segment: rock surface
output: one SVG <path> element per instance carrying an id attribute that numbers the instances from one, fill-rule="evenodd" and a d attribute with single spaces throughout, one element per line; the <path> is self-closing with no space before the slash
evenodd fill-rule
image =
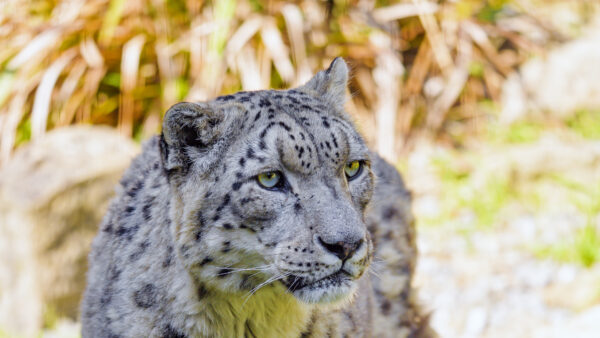
<path id="1" fill-rule="evenodd" d="M 499 119 L 506 124 L 523 118 L 531 112 L 550 112 L 563 119 L 579 109 L 600 109 L 600 62 L 600 25 L 590 26 L 586 34 L 551 51 L 545 57 L 537 57 L 525 63 L 518 72 L 511 74 L 503 85 L 502 96 L 502 102 L 503 110 Z"/>
<path id="2" fill-rule="evenodd" d="M 114 192 L 114 186 L 134 155 L 138 153 L 138 146 L 130 140 L 123 138 L 115 131 L 105 127 L 79 126 L 54 130 L 43 137 L 17 150 L 12 159 L 0 169 L 0 327 L 10 334 L 32 335 L 40 330 L 45 317 L 77 317 L 80 297 L 84 287 L 87 255 L 91 241 L 97 231 L 97 227 Z"/>
<path id="3" fill-rule="evenodd" d="M 566 243 L 573 245 L 570 241 L 581 227 L 591 224 L 600 232 L 600 212 L 596 209 L 586 211 L 586 206 L 598 204 L 590 193 L 600 184 L 600 155 L 597 141 L 546 135 L 534 143 L 496 146 L 479 143 L 477 148 L 456 152 L 436 145 L 426 144 L 419 146 L 410 154 L 405 175 L 408 188 L 413 191 L 415 217 L 419 223 L 417 241 L 419 255 L 414 282 L 423 303 L 432 311 L 431 325 L 443 337 L 598 337 L 600 332 L 600 262 L 588 268 L 570 261 L 561 263 L 544 256 L 535 255 L 535 248 Z M 533 208 L 517 197 L 509 195 L 493 218 L 493 224 L 486 226 L 477 223 L 476 213 L 467 205 L 453 204 L 449 199 L 459 199 L 462 193 L 475 194 L 474 200 L 484 200 L 492 193 L 483 182 L 502 177 L 510 179 L 508 189 L 536 195 Z M 458 181 L 458 190 L 449 192 L 442 171 L 449 166 L 458 167 L 468 178 Z M 423 225 L 423 219 L 439 218 L 437 223 Z M 437 158 L 451 158 L 442 165 L 435 165 Z M 460 206 L 444 214 L 443 209 L 449 205 Z"/>

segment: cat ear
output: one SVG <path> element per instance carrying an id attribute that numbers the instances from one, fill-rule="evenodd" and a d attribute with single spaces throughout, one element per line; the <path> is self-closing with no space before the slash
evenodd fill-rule
<path id="1" fill-rule="evenodd" d="M 340 57 L 336 57 L 327 69 L 319 72 L 303 86 L 298 88 L 314 96 L 318 97 L 331 104 L 343 106 L 346 100 L 346 88 L 348 80 L 348 67 L 345 61 Z"/>
<path id="2" fill-rule="evenodd" d="M 169 176 L 175 172 L 180 172 L 185 174 L 191 165 L 197 161 L 201 155 L 210 153 L 221 134 L 224 117 L 223 113 L 220 109 L 215 110 L 206 103 L 192 103 L 185 102 L 175 104 L 166 113 L 164 118 L 161 138 L 160 143 L 160 150 L 163 167 Z"/>

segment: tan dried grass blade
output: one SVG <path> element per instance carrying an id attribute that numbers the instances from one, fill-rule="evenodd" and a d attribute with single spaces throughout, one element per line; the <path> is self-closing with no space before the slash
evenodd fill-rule
<path id="1" fill-rule="evenodd" d="M 3 122 L 3 128 L 0 135 L 0 165 L 6 162 L 9 158 L 15 143 L 17 128 L 25 112 L 24 110 L 27 98 L 32 88 L 31 86 L 22 86 L 16 90 L 16 93 L 10 102 L 7 111 L 1 113 L 4 117 Z"/>
<path id="2" fill-rule="evenodd" d="M 266 48 L 273 59 L 274 65 L 282 79 L 287 83 L 292 83 L 294 79 L 294 69 L 290 60 L 288 50 L 284 43 L 280 33 L 274 22 L 269 20 L 262 26 L 261 33 L 262 40 Z"/>
<path id="3" fill-rule="evenodd" d="M 84 74 L 87 67 L 86 63 L 83 59 L 78 59 L 71 68 L 62 85 L 57 95 L 56 100 L 61 106 L 58 118 L 56 124 L 60 126 L 64 125 L 63 121 L 64 119 L 64 109 L 67 103 L 72 97 L 74 92 L 80 85 L 80 80 Z"/>
<path id="4" fill-rule="evenodd" d="M 394 51 L 391 39 L 382 33 L 376 34 L 371 34 L 371 41 L 377 48 L 376 66 L 373 72 L 373 77 L 377 87 L 377 107 L 375 112 L 376 122 L 376 144 L 377 150 L 381 156 L 388 160 L 393 161 L 396 159 L 395 148 L 395 131 L 398 106 L 400 100 L 401 80 L 404 73 L 404 68 Z"/>
<path id="5" fill-rule="evenodd" d="M 464 34 L 459 34 L 457 63 L 455 67 L 447 80 L 444 88 L 440 96 L 436 99 L 428 113 L 426 124 L 427 124 L 428 130 L 434 133 L 438 131 L 445 119 L 447 113 L 450 108 L 456 101 L 464 87 L 468 79 L 469 72 L 468 68 L 472 57 L 472 45 L 468 38 Z"/>
<path id="6" fill-rule="evenodd" d="M 490 61 L 504 76 L 508 76 L 511 71 L 510 67 L 506 66 L 497 52 L 495 47 L 490 41 L 485 31 L 481 27 L 474 23 L 470 21 L 464 21 L 461 25 L 463 30 L 467 33 L 470 37 L 481 49 L 485 55 Z"/>
<path id="7" fill-rule="evenodd" d="M 97 67 L 102 67 L 104 63 L 104 59 L 98 47 L 92 38 L 88 37 L 80 45 L 80 52 L 84 59 L 90 67 L 94 68 Z"/>
<path id="8" fill-rule="evenodd" d="M 61 30 L 57 28 L 42 32 L 37 36 L 13 58 L 9 62 L 7 65 L 7 69 L 15 70 L 19 68 L 24 64 L 32 62 L 33 59 L 41 59 L 50 52 L 52 46 L 56 45 L 57 41 L 61 36 Z"/>
<path id="9" fill-rule="evenodd" d="M 285 20 L 289 40 L 290 40 L 293 57 L 296 63 L 296 67 L 297 73 L 294 85 L 299 85 L 308 81 L 312 77 L 312 72 L 308 63 L 306 52 L 306 46 L 304 38 L 304 31 L 302 14 L 298 6 L 291 4 L 287 4 L 283 6 L 281 11 Z"/>
<path id="10" fill-rule="evenodd" d="M 444 41 L 444 38 L 435 18 L 432 14 L 426 14 L 424 7 L 426 6 L 424 0 L 411 0 L 419 9 L 419 18 L 426 33 L 427 38 L 430 42 L 435 59 L 443 73 L 447 76 L 452 71 L 453 63 L 449 50 Z"/>
<path id="11" fill-rule="evenodd" d="M 397 20 L 420 15 L 431 15 L 436 13 L 439 9 L 439 5 L 431 2 L 424 2 L 420 5 L 405 3 L 401 3 L 385 7 L 378 8 L 372 11 L 372 15 L 375 20 L 382 23 L 390 21 Z"/>
<path id="12" fill-rule="evenodd" d="M 260 73 L 258 64 L 252 48 L 246 47 L 236 58 L 236 67 L 240 74 L 243 89 L 248 91 L 252 90 L 256 90 L 263 89 L 263 81 Z"/>
<path id="13" fill-rule="evenodd" d="M 262 26 L 263 22 L 263 18 L 258 16 L 247 19 L 243 23 L 229 39 L 225 49 L 225 55 L 227 59 L 227 62 L 230 67 L 235 65 L 237 63 L 235 61 L 238 54 L 242 49 L 255 34 L 259 31 Z"/>
<path id="14" fill-rule="evenodd" d="M 31 116 L 31 132 L 32 140 L 44 134 L 46 130 L 46 127 L 51 104 L 51 96 L 57 80 L 62 71 L 77 54 L 78 52 L 76 46 L 64 52 L 58 59 L 56 59 L 44 74 L 36 91 Z"/>
<path id="15" fill-rule="evenodd" d="M 136 86 L 137 82 L 140 58 L 143 46 L 145 42 L 145 36 L 141 34 L 132 38 L 123 46 L 121 66 L 121 102 L 119 112 L 119 130 L 122 135 L 130 137 L 132 134 L 134 111 L 134 105 L 133 90 Z"/>

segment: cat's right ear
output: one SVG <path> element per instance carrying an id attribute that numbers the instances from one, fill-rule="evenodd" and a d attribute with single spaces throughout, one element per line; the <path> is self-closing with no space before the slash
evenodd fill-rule
<path id="1" fill-rule="evenodd" d="M 177 173 L 185 175 L 193 164 L 199 161 L 202 162 L 202 155 L 211 153 L 213 146 L 221 136 L 222 124 L 224 120 L 224 113 L 219 109 L 213 109 L 208 103 L 192 103 L 185 102 L 175 104 L 166 113 L 163 121 L 162 134 L 160 138 L 160 154 L 163 167 L 169 177 Z"/>

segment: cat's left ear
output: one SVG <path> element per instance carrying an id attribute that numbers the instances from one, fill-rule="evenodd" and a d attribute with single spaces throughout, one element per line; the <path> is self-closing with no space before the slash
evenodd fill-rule
<path id="1" fill-rule="evenodd" d="M 304 85 L 298 88 L 314 96 L 319 97 L 330 104 L 343 106 L 346 100 L 346 88 L 348 80 L 348 67 L 345 61 L 340 57 L 336 57 L 327 69 L 319 72 Z"/>

